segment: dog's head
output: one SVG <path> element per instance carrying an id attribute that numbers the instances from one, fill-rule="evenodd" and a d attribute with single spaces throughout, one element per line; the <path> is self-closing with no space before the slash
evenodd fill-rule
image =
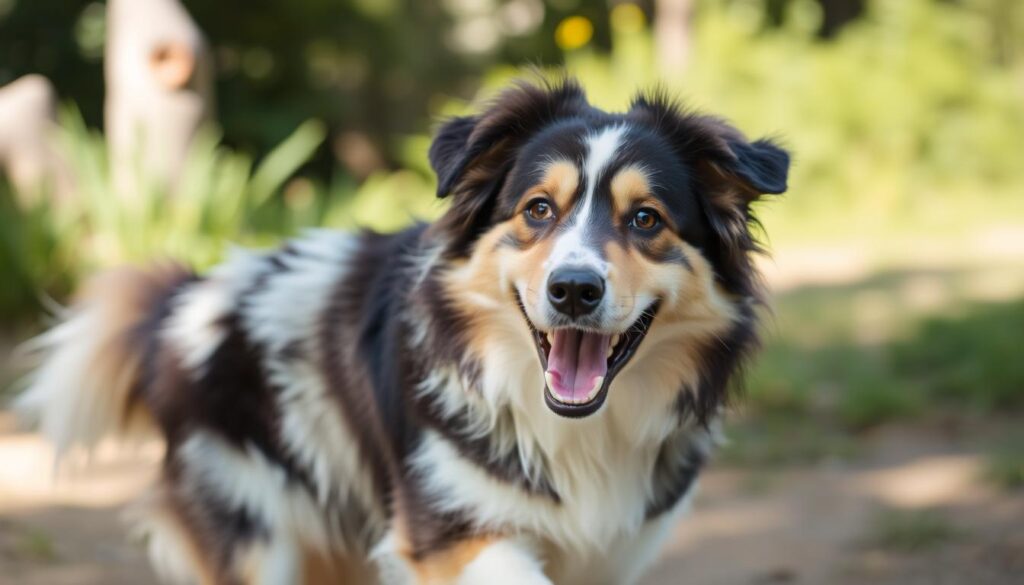
<path id="1" fill-rule="evenodd" d="M 628 367 L 648 368 L 659 383 L 694 393 L 707 375 L 708 361 L 732 359 L 698 354 L 714 339 L 723 339 L 741 319 L 751 319 L 748 308 L 757 297 L 757 277 L 749 255 L 757 248 L 750 232 L 751 204 L 760 194 L 784 192 L 790 157 L 768 139 L 751 142 L 722 120 L 683 112 L 663 95 L 639 96 L 625 114 L 609 114 L 590 106 L 578 84 L 568 81 L 550 87 L 519 85 L 501 94 L 481 115 L 451 119 L 440 128 L 429 155 L 439 180 L 438 196 L 454 198 L 450 210 L 435 226 L 444 243 L 444 255 L 455 268 L 448 287 L 457 304 L 476 306 L 473 327 L 487 327 L 487 313 L 514 312 L 529 328 L 545 378 L 544 399 L 550 409 L 563 416 L 584 417 L 601 409 L 614 378 Z"/>

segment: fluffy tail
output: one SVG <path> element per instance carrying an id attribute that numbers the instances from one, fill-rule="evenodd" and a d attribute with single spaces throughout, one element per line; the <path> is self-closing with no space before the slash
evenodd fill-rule
<path id="1" fill-rule="evenodd" d="M 153 430 L 152 421 L 138 398 L 146 349 L 158 331 L 171 294 L 182 284 L 194 278 L 190 271 L 177 264 L 166 264 L 146 269 L 122 269 L 102 274 L 87 285 L 62 322 L 29 343 L 27 349 L 40 355 L 42 362 L 31 378 L 30 386 L 15 402 L 15 410 L 25 418 L 38 423 L 41 432 L 53 442 L 59 457 L 73 448 L 81 447 L 88 451 L 106 436 L 133 437 Z"/>

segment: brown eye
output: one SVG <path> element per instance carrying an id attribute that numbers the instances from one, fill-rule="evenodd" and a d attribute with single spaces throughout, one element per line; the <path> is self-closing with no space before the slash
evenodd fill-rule
<path id="1" fill-rule="evenodd" d="M 656 211 L 648 208 L 644 208 L 637 211 L 632 220 L 631 221 L 631 225 L 637 229 L 648 230 L 655 228 L 660 222 L 660 217 Z"/>
<path id="2" fill-rule="evenodd" d="M 548 202 L 543 199 L 536 199 L 530 203 L 526 209 L 526 212 L 531 219 L 538 221 L 546 221 L 551 219 L 555 216 L 553 210 Z"/>

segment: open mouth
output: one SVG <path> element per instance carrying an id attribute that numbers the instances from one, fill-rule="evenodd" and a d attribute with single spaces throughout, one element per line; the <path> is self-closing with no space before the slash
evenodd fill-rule
<path id="1" fill-rule="evenodd" d="M 578 418 L 587 416 L 599 410 L 607 396 L 610 385 L 614 378 L 633 357 L 649 329 L 657 309 L 656 303 L 642 313 L 638 320 L 624 332 L 616 334 L 595 332 L 569 327 L 556 329 L 548 333 L 537 330 L 527 318 L 545 374 L 545 402 L 552 411 L 562 416 Z"/>

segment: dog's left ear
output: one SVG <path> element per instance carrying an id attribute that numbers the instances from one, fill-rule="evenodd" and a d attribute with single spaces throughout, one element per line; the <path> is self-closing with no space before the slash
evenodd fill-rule
<path id="1" fill-rule="evenodd" d="M 631 118 L 647 125 L 666 137 L 679 158 L 694 170 L 692 187 L 700 202 L 713 236 L 706 248 L 727 287 L 740 295 L 754 294 L 755 285 L 749 281 L 750 265 L 749 253 L 759 249 L 749 227 L 755 220 L 749 205 L 765 194 L 779 194 L 786 191 L 790 160 L 789 153 L 771 140 L 763 139 L 751 142 L 733 126 L 718 118 L 686 112 L 665 95 L 655 94 L 635 97 L 629 114 Z"/>
<path id="2" fill-rule="evenodd" d="M 730 140 L 726 139 L 727 148 L 717 163 L 727 173 L 733 174 L 740 182 L 739 187 L 745 190 L 748 195 L 755 198 L 762 194 L 781 194 L 787 190 L 787 182 L 790 159 L 789 153 L 769 139 L 762 139 L 748 143 L 743 137 Z"/>
<path id="3" fill-rule="evenodd" d="M 784 149 L 768 138 L 751 142 L 740 132 L 722 119 L 686 112 L 664 95 L 663 94 L 641 95 L 634 99 L 630 112 L 631 116 L 657 128 L 671 143 L 679 157 L 696 168 L 704 183 L 705 193 L 715 205 L 739 205 L 744 207 L 764 194 L 779 194 L 786 191 L 790 157 Z"/>
<path id="4" fill-rule="evenodd" d="M 506 177 L 516 161 L 519 150 L 531 136 L 552 122 L 578 114 L 588 107 L 583 89 L 573 80 L 565 80 L 555 84 L 541 86 L 521 83 L 501 93 L 484 112 L 477 116 L 451 118 L 440 127 L 429 150 L 429 161 L 438 178 L 437 197 L 453 197 L 452 206 L 437 223 L 435 228 L 447 234 L 449 251 L 455 254 L 465 254 L 476 239 L 491 223 L 497 198 Z"/>

